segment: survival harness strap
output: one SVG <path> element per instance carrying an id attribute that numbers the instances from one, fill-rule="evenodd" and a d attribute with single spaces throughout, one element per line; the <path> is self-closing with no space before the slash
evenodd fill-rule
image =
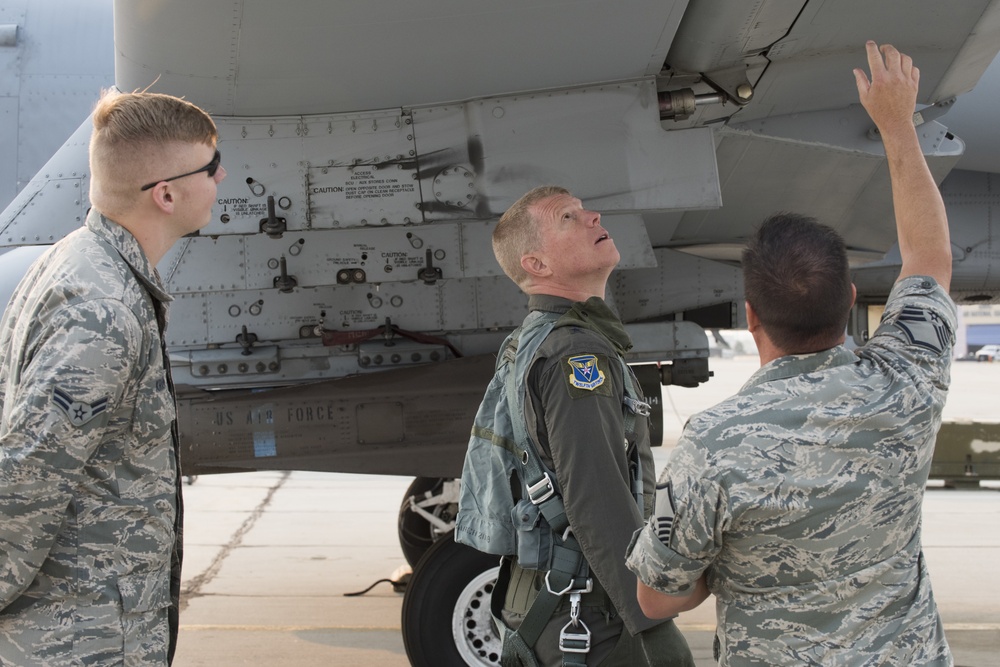
<path id="1" fill-rule="evenodd" d="M 505 638 L 502 665 L 536 665 L 533 647 L 558 606 L 563 595 L 570 594 L 570 620 L 560 631 L 559 647 L 563 654 L 563 665 L 567 667 L 586 667 L 586 657 L 591 645 L 591 632 L 579 616 L 581 595 L 593 591 L 593 581 L 589 575 L 589 566 L 569 525 L 564 503 L 553 472 L 545 466 L 527 433 L 522 401 L 518 401 L 516 379 L 527 370 L 517 364 L 517 349 L 523 330 L 512 336 L 503 353 L 502 364 L 511 364 L 505 386 L 516 442 L 525 444 L 520 457 L 523 485 L 529 499 L 538 509 L 548 523 L 553 535 L 551 566 L 545 577 L 545 587 L 540 590 L 519 627 Z M 635 415 L 648 416 L 650 406 L 634 398 L 637 394 L 627 364 L 619 357 L 626 387 L 625 404 L 628 413 L 625 419 L 625 432 L 635 432 Z M 542 329 L 531 339 L 533 344 L 520 355 L 524 364 L 530 365 L 538 346 L 555 325 L 555 321 L 536 310 L 540 317 L 521 328 L 538 326 Z M 504 595 L 510 581 L 510 563 L 504 560 L 495 588 L 492 603 L 493 616 L 500 621 Z M 633 471 L 632 492 L 642 509 L 642 472 L 636 446 L 631 453 L 630 467 Z"/>

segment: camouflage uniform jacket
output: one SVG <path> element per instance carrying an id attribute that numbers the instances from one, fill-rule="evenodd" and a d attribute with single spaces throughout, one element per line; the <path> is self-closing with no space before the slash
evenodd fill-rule
<path id="1" fill-rule="evenodd" d="M 180 567 L 180 503 L 173 395 L 161 337 L 166 321 L 167 295 L 136 239 L 123 228 L 92 211 L 85 226 L 66 237 L 36 261 L 15 291 L 0 327 L 0 399 L 4 404 L 0 425 L 0 665 L 165 665 L 175 626 Z"/>
<path id="2" fill-rule="evenodd" d="M 921 506 L 950 375 L 956 308 L 945 292 L 929 277 L 908 277 L 894 285 L 879 328 L 866 345 L 853 353 L 840 346 L 819 353 L 781 357 L 758 370 L 737 395 L 691 418 L 659 481 L 654 518 L 634 538 L 627 564 L 648 586 L 670 595 L 685 595 L 704 572 L 717 602 L 717 657 L 723 665 L 949 665 L 953 663 L 930 586 L 920 540 Z"/>

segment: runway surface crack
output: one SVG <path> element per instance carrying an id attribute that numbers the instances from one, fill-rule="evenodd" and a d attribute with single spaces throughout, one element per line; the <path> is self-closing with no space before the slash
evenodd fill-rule
<path id="1" fill-rule="evenodd" d="M 290 471 L 284 471 L 276 483 L 268 490 L 267 494 L 241 525 L 233 534 L 230 539 L 219 551 L 209 566 L 202 572 L 189 580 L 187 584 L 181 591 L 180 610 L 184 610 L 192 599 L 200 597 L 202 588 L 212 581 L 221 569 L 223 563 L 230 553 L 240 545 L 243 539 L 263 514 L 277 492 L 286 482 L 290 475 Z"/>

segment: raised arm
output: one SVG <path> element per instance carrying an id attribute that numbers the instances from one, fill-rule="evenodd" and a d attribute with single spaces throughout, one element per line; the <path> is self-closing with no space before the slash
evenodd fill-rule
<path id="1" fill-rule="evenodd" d="M 912 119 L 919 81 L 919 70 L 913 64 L 912 59 L 890 45 L 879 46 L 869 40 L 866 45 L 871 77 L 870 81 L 862 69 L 854 69 L 861 103 L 877 126 L 882 138 L 889 166 L 898 239 L 902 258 L 901 278 L 913 275 L 930 275 L 947 291 L 950 287 L 952 260 L 949 231 L 944 203 L 923 155 Z"/>

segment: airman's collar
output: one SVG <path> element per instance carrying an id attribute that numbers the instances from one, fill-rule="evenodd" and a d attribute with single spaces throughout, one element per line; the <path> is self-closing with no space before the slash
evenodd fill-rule
<path id="1" fill-rule="evenodd" d="M 127 230 L 116 222 L 107 218 L 95 209 L 91 209 L 86 221 L 87 227 L 97 236 L 115 248 L 131 269 L 137 278 L 142 282 L 153 297 L 162 302 L 172 301 L 172 297 L 165 291 L 158 273 L 150 263 L 145 253 L 136 238 Z"/>
<path id="2" fill-rule="evenodd" d="M 856 363 L 859 357 L 841 345 L 819 352 L 797 355 L 789 355 L 781 357 L 770 362 L 755 372 L 743 386 L 743 390 L 774 380 L 786 379 L 801 375 L 820 371 L 839 366 Z"/>

